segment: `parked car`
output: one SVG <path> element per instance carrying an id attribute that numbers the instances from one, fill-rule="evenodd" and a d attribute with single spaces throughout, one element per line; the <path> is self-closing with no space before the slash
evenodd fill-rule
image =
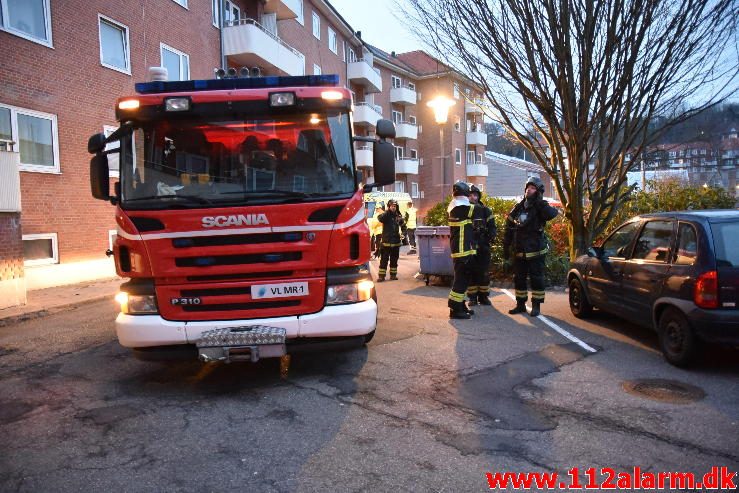
<path id="1" fill-rule="evenodd" d="M 587 255 L 576 257 L 568 274 L 570 311 L 578 318 L 585 318 L 596 308 L 657 331 L 661 351 L 669 362 L 677 366 L 687 366 L 695 357 L 702 341 L 739 346 L 739 210 L 704 210 L 647 214 L 633 218 L 619 227 L 598 247 L 589 248 Z"/>

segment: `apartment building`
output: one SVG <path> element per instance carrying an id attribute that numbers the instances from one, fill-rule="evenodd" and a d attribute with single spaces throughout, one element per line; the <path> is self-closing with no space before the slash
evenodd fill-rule
<path id="1" fill-rule="evenodd" d="M 110 0 L 36 0 L 24 2 L 0 1 L 0 56 L 4 61 L 0 73 L 0 161 L 7 176 L 0 180 L 0 298 L 6 280 L 18 291 L 18 279 L 25 277 L 30 285 L 49 285 L 83 279 L 86 272 L 98 277 L 102 269 L 113 273 L 113 263 L 104 256 L 116 231 L 111 206 L 91 198 L 89 191 L 89 156 L 85 146 L 91 133 L 115 131 L 114 102 L 121 95 L 134 93 L 134 83 L 146 79 L 149 66 L 166 66 L 170 80 L 212 78 L 216 67 L 248 68 L 263 75 L 339 74 L 341 84 L 353 91 L 355 105 L 353 119 L 357 135 L 372 135 L 379 117 L 396 121 L 397 183 L 391 189 L 410 192 L 422 213 L 442 198 L 457 178 L 484 185 L 486 173 L 483 156 L 482 114 L 473 103 L 479 96 L 471 82 L 424 53 L 388 54 L 368 45 L 329 2 L 322 0 L 146 0 L 142 2 L 114 2 Z M 444 140 L 440 148 L 440 129 L 426 103 L 441 93 L 456 101 L 443 128 Z M 356 144 L 356 160 L 366 183 L 372 180 L 372 148 L 365 143 Z M 112 158 L 111 181 L 118 177 Z"/>

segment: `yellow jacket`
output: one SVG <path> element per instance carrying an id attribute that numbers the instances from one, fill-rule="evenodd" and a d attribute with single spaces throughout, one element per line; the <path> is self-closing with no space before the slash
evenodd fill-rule
<path id="1" fill-rule="evenodd" d="M 406 226 L 409 229 L 416 229 L 417 225 L 417 219 L 416 215 L 418 210 L 414 207 L 410 207 L 412 208 L 407 209 L 406 214 L 407 215 Z"/>

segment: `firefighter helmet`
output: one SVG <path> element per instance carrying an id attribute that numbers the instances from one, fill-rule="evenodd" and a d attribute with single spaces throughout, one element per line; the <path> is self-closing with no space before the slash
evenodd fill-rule
<path id="1" fill-rule="evenodd" d="M 471 185 L 470 188 L 470 194 L 475 193 L 479 196 L 481 196 L 481 192 L 479 188 L 477 186 L 473 185 Z"/>
<path id="2" fill-rule="evenodd" d="M 530 185 L 534 185 L 539 193 L 542 195 L 544 194 L 544 185 L 542 181 L 539 177 L 535 176 L 530 176 L 527 180 L 524 188 L 524 192 L 528 187 Z"/>
<path id="3" fill-rule="evenodd" d="M 453 184 L 452 192 L 453 196 L 469 196 L 470 192 L 470 188 L 468 184 L 461 181 L 459 181 Z"/>
<path id="4" fill-rule="evenodd" d="M 398 207 L 398 202 L 394 199 L 389 199 L 387 203 L 388 210 L 391 205 L 396 205 L 394 206 Z"/>

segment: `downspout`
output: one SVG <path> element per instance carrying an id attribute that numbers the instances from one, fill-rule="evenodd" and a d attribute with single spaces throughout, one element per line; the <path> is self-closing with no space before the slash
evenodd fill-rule
<path id="1" fill-rule="evenodd" d="M 219 0 L 219 10 L 218 14 L 219 34 L 220 56 L 220 67 L 218 68 L 226 69 L 226 65 L 224 45 L 224 37 L 223 33 L 224 25 L 224 16 L 225 0 Z"/>

